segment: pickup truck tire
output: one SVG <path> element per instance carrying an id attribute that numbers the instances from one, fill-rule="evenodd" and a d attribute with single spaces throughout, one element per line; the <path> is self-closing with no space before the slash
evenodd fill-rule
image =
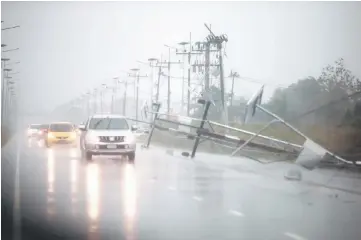
<path id="1" fill-rule="evenodd" d="M 81 155 L 82 159 L 85 159 L 87 161 L 91 161 L 92 159 L 92 154 L 89 152 L 84 151 L 86 150 L 81 150 Z"/>
<path id="2" fill-rule="evenodd" d="M 92 159 L 92 154 L 89 152 L 85 152 L 85 158 L 87 161 L 91 161 Z"/>
<path id="3" fill-rule="evenodd" d="M 135 159 L 135 152 L 130 152 L 132 153 L 128 153 L 128 159 L 130 163 L 134 163 Z"/>

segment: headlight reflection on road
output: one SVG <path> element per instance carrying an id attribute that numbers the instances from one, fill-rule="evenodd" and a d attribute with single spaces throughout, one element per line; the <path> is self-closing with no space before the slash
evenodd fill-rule
<path id="1" fill-rule="evenodd" d="M 47 202 L 47 212 L 49 217 L 55 213 L 54 205 L 55 206 L 54 202 L 55 200 L 53 194 L 54 196 L 55 189 L 54 191 L 55 173 L 55 165 L 54 152 L 51 150 L 53 149 L 48 149 L 47 154 L 47 163 L 48 183 Z"/>
<path id="2" fill-rule="evenodd" d="M 47 157 L 48 162 L 47 166 L 48 178 L 48 193 L 53 193 L 54 191 L 55 171 L 55 166 L 54 153 L 52 149 L 48 149 L 47 156 L 48 154 L 48 159 Z"/>
<path id="3" fill-rule="evenodd" d="M 125 218 L 125 223 L 126 239 L 135 239 L 134 232 L 134 226 L 136 213 L 137 201 L 137 195 L 136 176 L 135 172 L 134 165 L 130 164 L 127 164 L 124 169 L 124 177 L 123 196 L 124 205 L 123 206 Z"/>
<path id="4" fill-rule="evenodd" d="M 71 191 L 73 198 L 72 196 L 72 201 L 74 201 L 74 196 L 78 191 L 77 187 L 78 183 L 78 161 L 77 159 L 74 159 L 70 160 L 70 175 Z"/>
<path id="5" fill-rule="evenodd" d="M 87 208 L 88 216 L 90 220 L 90 231 L 94 231 L 97 227 L 97 222 L 99 214 L 99 200 L 100 190 L 99 186 L 100 186 L 99 166 L 93 163 L 89 163 L 87 166 L 86 173 L 87 183 Z"/>
<path id="6" fill-rule="evenodd" d="M 77 154 L 77 149 L 72 148 L 71 150 L 70 148 L 70 156 L 72 159 L 77 158 L 78 152 Z"/>

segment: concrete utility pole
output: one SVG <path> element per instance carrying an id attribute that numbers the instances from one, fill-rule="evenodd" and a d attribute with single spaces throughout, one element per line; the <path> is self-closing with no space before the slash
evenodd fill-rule
<path id="1" fill-rule="evenodd" d="M 170 114 L 170 110 L 171 96 L 171 77 L 171 73 L 170 68 L 171 70 L 171 64 L 181 64 L 181 62 L 180 61 L 176 62 L 171 62 L 171 50 L 170 52 L 171 47 L 167 45 L 164 46 L 168 47 L 168 62 L 163 62 L 166 63 L 167 63 L 168 73 L 168 84 L 167 103 L 167 113 Z M 162 64 L 162 62 L 159 63 Z"/>
<path id="2" fill-rule="evenodd" d="M 157 85 L 157 89 L 156 93 L 155 102 L 158 103 L 159 99 L 159 95 L 160 81 L 160 77 L 162 73 L 162 66 L 157 66 L 158 68 L 158 74 Z"/>
<path id="3" fill-rule="evenodd" d="M 185 81 L 185 66 L 184 68 L 185 60 L 185 55 L 183 55 L 182 58 L 183 67 L 182 70 L 182 86 L 181 103 L 181 114 L 183 114 L 184 110 L 184 97 Z M 185 45 L 190 44 L 187 42 L 182 42 L 178 44 L 182 46 L 183 46 L 182 52 L 186 52 Z"/>
<path id="4" fill-rule="evenodd" d="M 209 73 L 210 63 L 210 42 L 206 42 L 205 47 L 206 47 L 205 54 L 205 91 L 208 92 L 210 88 L 210 77 Z"/>
<path id="5" fill-rule="evenodd" d="M 178 44 L 183 45 L 189 44 L 189 49 L 187 53 L 186 51 L 179 53 L 177 52 L 176 54 L 184 55 L 188 55 L 188 73 L 187 90 L 187 116 L 191 115 L 190 114 L 190 90 L 191 86 L 190 85 L 191 81 L 190 81 L 191 76 L 190 72 L 191 68 L 191 56 L 195 54 L 198 55 L 203 53 L 195 52 L 193 52 L 192 49 L 192 42 L 191 33 L 190 33 L 189 37 L 189 42 L 182 42 Z"/>
<path id="6" fill-rule="evenodd" d="M 124 83 L 125 84 L 124 88 L 123 103 L 123 116 L 126 116 L 126 108 L 127 92 L 128 83 L 127 78 Z"/>
<path id="7" fill-rule="evenodd" d="M 240 77 L 238 73 L 236 72 L 231 72 L 230 76 L 228 77 L 232 77 L 232 82 L 231 93 L 231 97 L 230 106 L 233 106 L 234 92 L 234 82 L 235 78 L 239 78 Z"/>
<path id="8" fill-rule="evenodd" d="M 96 89 L 94 89 L 93 92 L 94 99 L 93 104 L 93 109 L 94 107 L 93 111 L 95 115 L 97 112 L 97 94 L 98 90 Z"/>
<path id="9" fill-rule="evenodd" d="M 107 88 L 107 85 L 106 84 L 102 84 L 101 86 L 100 93 L 100 104 L 101 114 L 104 114 L 103 109 L 104 111 L 103 106 L 103 94 L 104 90 L 108 89 Z"/>
<path id="10" fill-rule="evenodd" d="M 89 92 L 87 92 L 85 96 L 87 97 L 85 97 L 87 108 L 87 115 L 90 116 L 91 114 L 90 105 L 91 93 Z"/>
<path id="11" fill-rule="evenodd" d="M 207 42 L 211 44 L 215 44 L 217 47 L 218 52 L 219 50 L 219 57 L 220 77 L 221 98 L 223 107 L 224 122 L 227 126 L 228 122 L 228 110 L 227 103 L 225 100 L 225 87 L 224 80 L 223 63 L 223 59 L 222 46 L 223 42 L 228 42 L 228 39 L 226 35 L 224 35 L 216 36 L 209 27 L 205 24 L 205 27 L 209 30 L 210 34 L 207 38 Z"/>
<path id="12" fill-rule="evenodd" d="M 130 70 L 136 73 L 132 76 L 135 78 L 135 87 L 134 85 L 136 92 L 135 90 L 136 96 L 136 120 L 138 120 L 138 115 L 139 99 L 139 78 L 141 77 L 145 77 L 145 78 L 149 77 L 147 75 L 141 76 L 139 74 L 139 69 L 135 68 L 131 69 Z"/>
<path id="13" fill-rule="evenodd" d="M 113 78 L 114 86 L 112 88 L 112 92 L 111 107 L 111 113 L 113 113 L 114 115 L 115 111 L 115 107 L 116 93 L 118 85 L 118 81 L 119 77 L 115 77 Z"/>
<path id="14" fill-rule="evenodd" d="M 151 69 L 150 84 L 151 87 L 150 92 L 150 101 L 149 105 L 151 108 L 153 101 L 153 96 L 154 80 L 154 68 L 158 62 L 158 59 L 154 58 L 149 58 L 148 61 L 149 61 L 149 65 Z"/>

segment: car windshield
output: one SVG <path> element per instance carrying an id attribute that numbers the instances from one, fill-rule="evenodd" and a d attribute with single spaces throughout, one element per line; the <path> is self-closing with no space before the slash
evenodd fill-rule
<path id="1" fill-rule="evenodd" d="M 32 126 L 31 124 L 29 128 L 32 129 L 40 129 L 40 126 L 42 125 L 38 124 L 32 124 Z"/>
<path id="2" fill-rule="evenodd" d="M 125 130 L 129 129 L 129 126 L 125 118 L 92 118 L 89 124 L 89 129 L 106 130 L 104 129 L 115 130 Z"/>
<path id="3" fill-rule="evenodd" d="M 73 131 L 73 126 L 70 124 L 63 123 L 65 124 L 60 123 L 62 124 L 51 124 L 50 127 L 50 131 L 53 132 L 69 132 Z"/>
<path id="4" fill-rule="evenodd" d="M 42 124 L 42 126 L 41 124 L 39 128 L 42 129 L 46 129 L 50 126 L 47 124 Z"/>

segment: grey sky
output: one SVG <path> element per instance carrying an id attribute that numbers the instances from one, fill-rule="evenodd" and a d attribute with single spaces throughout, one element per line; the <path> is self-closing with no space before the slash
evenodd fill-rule
<path id="1" fill-rule="evenodd" d="M 28 108 L 45 108 L 50 109 L 77 96 L 81 93 L 94 88 L 104 82 L 111 83 L 111 79 L 116 76 L 125 76 L 124 71 L 134 67 L 142 67 L 145 74 L 149 68 L 138 64 L 136 60 L 144 61 L 150 57 L 166 56 L 168 50 L 162 44 L 175 45 L 179 42 L 188 40 L 190 31 L 194 41 L 202 40 L 208 35 L 203 23 L 210 23 L 215 33 L 228 35 L 229 41 L 226 46 L 225 75 L 232 69 L 242 76 L 257 79 L 272 87 L 266 88 L 266 97 L 269 97 L 275 85 L 286 85 L 303 77 L 319 75 L 324 66 L 340 57 L 344 57 L 346 65 L 359 77 L 361 77 L 361 3 L 357 2 L 211 2 L 20 2 L 2 2 L 2 15 L 3 27 L 20 24 L 21 28 L 2 32 L 2 42 L 7 44 L 9 48 L 20 47 L 20 51 L 6 54 L 12 59 L 22 61 L 19 66 L 24 106 Z M 259 85 L 239 80 L 236 84 L 236 94 L 248 97 Z M 174 78 L 172 90 L 174 100 L 180 102 L 180 80 Z M 142 79 L 142 91 L 144 95 L 148 90 L 147 79 Z M 182 76 L 181 71 L 175 66 L 171 76 Z M 226 86 L 229 90 L 230 84 L 229 80 Z"/>

